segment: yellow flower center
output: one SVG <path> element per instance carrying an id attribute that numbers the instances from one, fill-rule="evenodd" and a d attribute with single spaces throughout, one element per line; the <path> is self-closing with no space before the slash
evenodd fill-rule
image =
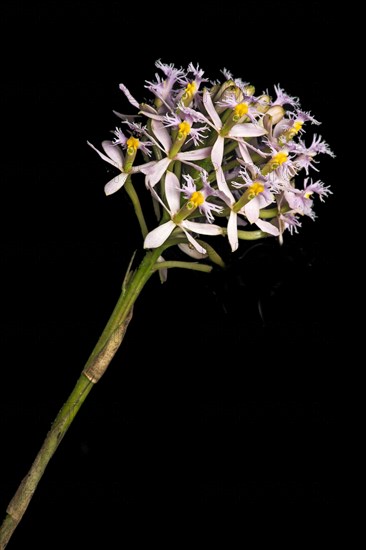
<path id="1" fill-rule="evenodd" d="M 199 191 L 194 191 L 190 198 L 190 202 L 193 203 L 194 206 L 197 207 L 203 204 L 205 200 L 204 197 L 204 195 Z"/>
<path id="2" fill-rule="evenodd" d="M 179 125 L 178 127 L 179 129 L 179 133 L 181 133 L 185 138 L 189 134 L 191 129 L 191 125 L 186 121 L 182 121 Z"/>
<path id="3" fill-rule="evenodd" d="M 138 149 L 139 145 L 139 139 L 135 138 L 136 137 L 131 136 L 127 141 L 126 143 L 128 148 L 132 148 L 135 152 Z"/>
<path id="4" fill-rule="evenodd" d="M 193 81 L 189 83 L 188 83 L 185 90 L 185 93 L 190 97 L 194 95 L 196 91 L 197 87 L 196 83 Z"/>
<path id="5" fill-rule="evenodd" d="M 257 181 L 256 181 L 249 187 L 250 195 L 256 196 L 264 191 L 265 188 L 263 184 Z"/>
<path id="6" fill-rule="evenodd" d="M 272 157 L 272 164 L 274 163 L 280 165 L 287 161 L 288 155 L 289 154 L 285 151 L 280 151 Z"/>
<path id="7" fill-rule="evenodd" d="M 235 115 L 239 117 L 240 118 L 244 116 L 244 115 L 248 113 L 248 110 L 249 108 L 247 103 L 239 103 L 234 109 Z"/>
<path id="8" fill-rule="evenodd" d="M 304 197 L 307 199 L 309 199 L 313 193 L 314 192 L 310 191 L 306 193 L 305 192 Z"/>
<path id="9" fill-rule="evenodd" d="M 293 124 L 293 128 L 296 132 L 297 133 L 302 129 L 303 123 L 302 121 L 298 120 L 296 120 Z"/>

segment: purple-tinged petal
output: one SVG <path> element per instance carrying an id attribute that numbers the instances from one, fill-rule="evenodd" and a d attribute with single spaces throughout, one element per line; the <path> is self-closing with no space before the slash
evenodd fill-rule
<path id="1" fill-rule="evenodd" d="M 232 252 L 236 251 L 237 250 L 239 245 L 237 229 L 237 214 L 231 210 L 230 214 L 227 228 L 227 232 L 229 243 L 230 243 Z"/>
<path id="2" fill-rule="evenodd" d="M 214 123 L 215 127 L 217 130 L 221 130 L 222 127 L 222 123 L 220 118 L 214 107 L 209 91 L 206 88 L 203 95 L 203 102 L 206 109 L 206 110 Z"/>
<path id="3" fill-rule="evenodd" d="M 279 137 L 291 127 L 291 123 L 294 121 L 287 119 L 283 119 L 282 121 L 277 124 L 276 125 L 273 132 L 273 137 L 277 138 L 276 139 Z"/>
<path id="4" fill-rule="evenodd" d="M 160 246 L 167 240 L 174 229 L 176 225 L 171 219 L 169 221 L 159 226 L 147 234 L 145 238 L 144 244 L 144 248 L 156 248 Z"/>
<path id="5" fill-rule="evenodd" d="M 172 215 L 176 214 L 180 208 L 180 198 L 181 194 L 179 181 L 177 177 L 173 172 L 167 171 L 165 179 L 165 192 L 167 201 Z"/>
<path id="6" fill-rule="evenodd" d="M 206 148 L 202 148 L 190 151 L 182 152 L 178 153 L 175 158 L 184 162 L 184 161 L 189 160 L 201 160 L 209 157 L 212 149 L 212 147 L 204 147 Z"/>
<path id="7" fill-rule="evenodd" d="M 156 137 L 160 142 L 163 146 L 166 153 L 168 153 L 171 147 L 172 143 L 168 130 L 165 128 L 161 122 L 153 119 L 152 122 L 152 130 Z"/>
<path id="8" fill-rule="evenodd" d="M 153 107 L 150 105 L 146 103 L 142 103 L 141 105 L 140 103 L 141 112 L 143 111 L 146 113 L 153 114 L 157 114 L 157 110 Z"/>
<path id="9" fill-rule="evenodd" d="M 123 114 L 118 112 L 114 110 L 113 111 L 113 112 L 115 115 L 123 120 L 125 120 L 132 121 L 140 116 L 141 115 L 135 114 L 137 115 L 133 115 Z"/>
<path id="10" fill-rule="evenodd" d="M 163 121 L 165 116 L 157 114 L 156 112 L 153 112 L 142 110 L 141 109 L 140 114 L 146 115 L 145 116 L 154 120 Z"/>
<path id="11" fill-rule="evenodd" d="M 166 157 L 157 162 L 153 166 L 147 167 L 146 172 L 143 166 L 140 171 L 146 174 L 146 182 L 147 186 L 154 187 L 160 180 L 163 175 L 166 171 L 171 161 L 172 160 Z"/>
<path id="12" fill-rule="evenodd" d="M 253 163 L 247 147 L 246 146 L 242 141 L 238 141 L 239 150 L 242 157 L 246 164 L 252 165 Z"/>
<path id="13" fill-rule="evenodd" d="M 184 220 L 181 224 L 181 226 L 186 228 L 198 234 L 211 235 L 221 235 L 223 231 L 221 227 L 217 225 L 213 224 L 202 223 L 192 222 L 188 220 Z"/>
<path id="14" fill-rule="evenodd" d="M 153 168 L 153 167 L 156 163 L 156 161 L 150 161 L 150 162 L 140 165 L 133 166 L 131 169 L 131 173 L 136 173 L 141 172 L 145 174 L 147 174 L 149 170 Z"/>
<path id="15" fill-rule="evenodd" d="M 129 102 L 134 106 L 139 109 L 140 108 L 140 104 L 137 101 L 131 94 L 125 85 L 121 83 L 119 86 L 120 90 L 124 93 Z"/>
<path id="16" fill-rule="evenodd" d="M 259 218 L 255 223 L 263 232 L 270 234 L 274 236 L 278 236 L 280 234 L 279 229 L 269 222 L 267 222 Z"/>
<path id="17" fill-rule="evenodd" d="M 245 205 L 243 209 L 246 216 L 250 223 L 255 223 L 257 220 L 259 216 L 259 202 L 257 197 L 255 197 Z"/>
<path id="18" fill-rule="evenodd" d="M 223 192 L 229 201 L 230 206 L 233 202 L 234 204 L 235 200 L 227 184 L 222 167 L 219 167 L 216 174 L 217 183 L 219 190 Z"/>
<path id="19" fill-rule="evenodd" d="M 222 163 L 224 148 L 224 139 L 222 136 L 218 135 L 215 143 L 212 148 L 211 157 L 212 163 L 215 170 L 218 170 L 220 166 L 221 168 Z"/>
<path id="20" fill-rule="evenodd" d="M 256 147 L 254 147 L 251 143 L 247 142 L 244 142 L 245 146 L 255 152 L 262 157 L 265 158 L 271 155 L 269 154 L 271 153 L 265 153 Z M 237 138 L 238 143 L 242 141 L 243 138 Z"/>
<path id="21" fill-rule="evenodd" d="M 121 170 L 124 162 L 124 158 L 123 154 L 121 150 L 118 146 L 113 145 L 113 144 L 110 140 L 106 140 L 101 143 L 103 149 L 108 156 L 116 163 Z"/>
<path id="22" fill-rule="evenodd" d="M 101 152 L 93 145 L 89 142 L 87 140 L 87 144 L 94 150 L 95 150 L 102 159 L 110 164 L 115 167 L 119 169 L 121 169 L 119 165 Z"/>
<path id="23" fill-rule="evenodd" d="M 128 176 L 128 174 L 126 173 L 122 173 L 116 176 L 105 185 L 104 190 L 104 191 L 106 195 L 110 195 L 116 192 L 121 188 L 122 188 Z"/>
<path id="24" fill-rule="evenodd" d="M 230 137 L 252 137 L 261 136 L 267 134 L 267 130 L 257 125 L 250 123 L 243 123 L 241 124 L 236 124 L 230 131 L 228 135 Z"/>

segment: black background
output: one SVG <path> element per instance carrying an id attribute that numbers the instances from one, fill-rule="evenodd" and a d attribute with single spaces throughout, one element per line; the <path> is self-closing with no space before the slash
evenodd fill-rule
<path id="1" fill-rule="evenodd" d="M 119 2 L 61 3 L 9 9 L 2 26 L 16 29 L 4 46 L 9 76 L 3 89 L 2 116 L 10 121 L 9 154 L 3 161 L 1 257 L 3 274 L 1 329 L 3 364 L 1 394 L 2 461 L 0 502 L 1 514 L 34 458 L 53 419 L 74 384 L 117 299 L 124 271 L 134 250 L 141 247 L 138 226 L 124 192 L 105 198 L 102 187 L 111 177 L 106 165 L 86 146 L 86 139 L 98 145 L 118 123 L 111 109 L 127 112 L 130 108 L 117 85 L 123 81 L 138 99 L 145 98 L 144 79 L 154 79 L 156 59 L 179 66 L 199 62 L 210 78 L 218 78 L 223 67 L 255 85 L 258 93 L 279 83 L 323 124 L 318 130 L 338 156 L 321 158 L 320 177 L 335 193 L 323 204 L 317 204 L 318 221 L 305 220 L 299 236 L 286 235 L 282 248 L 274 239 L 253 245 L 244 243 L 233 257 L 227 252 L 228 270 L 211 274 L 171 271 L 165 285 L 152 278 L 138 301 L 128 335 L 104 378 L 93 391 L 55 455 L 9 548 L 50 548 L 47 532 L 58 533 L 52 548 L 87 546 L 102 537 L 106 548 L 130 535 L 135 523 L 163 537 L 172 518 L 178 520 L 180 533 L 190 514 L 233 507 L 242 515 L 252 507 L 273 512 L 289 505 L 302 513 L 336 511 L 350 488 L 348 459 L 350 411 L 349 374 L 352 367 L 349 341 L 354 270 L 345 207 L 349 146 L 344 147 L 347 110 L 351 83 L 347 71 L 339 67 L 345 46 L 342 33 L 348 24 L 346 15 L 316 2 L 223 4 L 218 2 L 142 6 Z M 346 368 L 339 368 L 339 363 L 347 353 Z M 20 54 L 13 49 L 20 42 Z"/>

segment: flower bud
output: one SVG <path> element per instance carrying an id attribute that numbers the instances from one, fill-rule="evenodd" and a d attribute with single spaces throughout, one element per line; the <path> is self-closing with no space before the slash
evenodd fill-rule
<path id="1" fill-rule="evenodd" d="M 265 94 L 264 94 L 259 97 L 258 97 L 256 105 L 257 110 L 262 113 L 266 113 L 268 111 L 270 104 L 271 100 L 269 96 Z"/>
<path id="2" fill-rule="evenodd" d="M 266 113 L 266 116 L 270 116 L 272 119 L 272 124 L 277 124 L 285 115 L 285 111 L 283 107 L 279 105 L 276 105 L 269 108 Z"/>
<path id="3" fill-rule="evenodd" d="M 255 92 L 255 87 L 253 85 L 249 84 L 244 87 L 244 93 L 248 96 L 253 96 Z"/>
<path id="4" fill-rule="evenodd" d="M 238 86 L 237 87 L 233 81 L 226 81 L 221 87 L 213 99 L 215 103 L 218 101 L 222 102 L 234 95 L 235 99 L 239 104 L 244 98 L 243 93 Z M 219 115 L 220 114 L 225 111 L 227 107 L 218 105 L 216 103 L 215 107 Z"/>

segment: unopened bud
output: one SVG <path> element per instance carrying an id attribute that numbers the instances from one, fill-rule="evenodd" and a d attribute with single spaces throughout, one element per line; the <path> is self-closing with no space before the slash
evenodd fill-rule
<path id="1" fill-rule="evenodd" d="M 269 108 L 266 113 L 266 116 L 270 116 L 272 119 L 272 124 L 277 124 L 285 115 L 285 111 L 282 106 L 278 105 L 276 105 Z"/>
<path id="2" fill-rule="evenodd" d="M 268 111 L 270 104 L 271 100 L 269 96 L 265 94 L 263 95 L 262 95 L 257 99 L 256 108 L 259 112 L 264 113 L 265 113 Z"/>
<path id="3" fill-rule="evenodd" d="M 234 97 L 237 102 L 241 102 L 244 97 L 242 91 L 235 85 L 234 81 L 230 80 L 226 82 L 219 87 L 218 88 L 216 94 L 211 94 L 213 100 L 216 104 L 215 107 L 219 115 L 223 113 L 227 108 L 226 106 L 218 105 L 217 106 L 217 102 L 223 102 L 227 99 L 231 99 Z"/>
<path id="4" fill-rule="evenodd" d="M 253 85 L 249 84 L 244 87 L 244 93 L 249 96 L 253 96 L 255 92 L 255 87 Z"/>

